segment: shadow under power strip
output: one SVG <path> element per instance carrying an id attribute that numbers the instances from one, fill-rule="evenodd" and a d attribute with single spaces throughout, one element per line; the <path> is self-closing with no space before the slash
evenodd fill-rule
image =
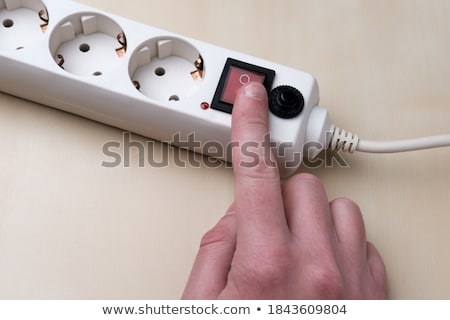
<path id="1" fill-rule="evenodd" d="M 74 2 L 62 0 L 0 0 L 0 87 L 1 91 L 161 141 L 172 142 L 175 135 L 182 141 L 187 141 L 194 132 L 196 141 L 202 145 L 196 150 L 217 157 L 217 149 L 211 152 L 203 146 L 213 141 L 223 146 L 229 146 L 231 135 L 231 112 L 238 88 L 251 81 L 260 82 L 266 87 L 270 102 L 269 120 L 271 139 L 281 152 L 274 152 L 282 175 L 287 176 L 296 171 L 302 160 L 295 161 L 302 153 L 307 142 L 315 142 L 319 146 L 354 151 L 362 141 L 356 136 L 334 127 L 329 120 L 326 109 L 318 106 L 319 98 L 317 82 L 310 74 L 255 57 L 232 51 L 145 25 Z M 448 145 L 450 138 L 445 135 L 437 146 Z M 225 152 L 221 158 L 230 162 L 229 153 Z M 331 138 L 327 141 L 326 132 L 331 132 Z"/>

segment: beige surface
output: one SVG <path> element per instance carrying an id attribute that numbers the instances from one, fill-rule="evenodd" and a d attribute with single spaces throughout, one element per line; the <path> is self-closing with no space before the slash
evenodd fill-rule
<path id="1" fill-rule="evenodd" d="M 178 168 L 173 164 L 167 168 L 102 168 L 102 145 L 108 141 L 121 141 L 122 131 L 0 93 L 0 298 L 163 299 L 179 297 L 190 269 L 201 235 L 217 221 L 233 198 L 233 173 L 227 169 Z M 149 24 L 232 49 L 245 52 L 310 72 L 317 77 L 321 90 L 321 103 L 328 108 L 335 123 L 368 138 L 386 139 L 444 133 L 450 132 L 450 2 L 445 0 L 345 0 L 240 1 L 130 0 L 126 1 L 85 0 L 81 2 Z M 387 264 L 390 298 L 450 298 L 450 164 L 450 148 L 398 155 L 345 155 L 351 168 L 321 168 L 312 171 L 323 179 L 330 197 L 349 196 L 361 205 L 366 220 L 368 237 L 380 250 Z"/>

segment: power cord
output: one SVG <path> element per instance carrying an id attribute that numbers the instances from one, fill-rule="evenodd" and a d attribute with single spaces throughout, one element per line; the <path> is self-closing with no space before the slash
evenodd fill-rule
<path id="1" fill-rule="evenodd" d="M 314 108 L 310 116 L 307 133 L 307 141 L 320 141 L 322 145 L 331 150 L 353 153 L 356 151 L 368 153 L 395 153 L 412 151 L 444 147 L 450 147 L 450 134 L 448 134 L 411 139 L 391 141 L 371 141 L 360 139 L 358 135 L 334 126 L 329 119 L 328 114 L 325 108 L 319 106 Z"/>
<path id="2" fill-rule="evenodd" d="M 395 153 L 412 151 L 444 147 L 450 147 L 450 134 L 433 136 L 402 140 L 390 141 L 373 141 L 363 140 L 353 133 L 334 127 L 332 131 L 329 148 L 333 150 L 339 150 L 352 153 L 356 151 L 371 153 Z"/>

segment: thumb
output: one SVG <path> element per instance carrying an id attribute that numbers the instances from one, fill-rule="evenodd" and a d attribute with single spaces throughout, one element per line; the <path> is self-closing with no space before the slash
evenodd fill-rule
<path id="1" fill-rule="evenodd" d="M 198 299 L 205 300 L 216 299 L 225 287 L 227 283 L 228 276 L 236 245 L 236 216 L 234 213 L 234 206 L 231 206 L 226 215 L 221 219 L 217 225 L 203 236 L 198 253 L 191 272 L 190 276 L 183 294 L 182 299 L 193 300 Z"/>

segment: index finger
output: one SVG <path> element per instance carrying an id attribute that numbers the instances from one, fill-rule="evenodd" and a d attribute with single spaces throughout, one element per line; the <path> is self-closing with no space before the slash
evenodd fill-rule
<path id="1" fill-rule="evenodd" d="M 242 88 L 237 95 L 233 110 L 232 133 L 232 142 L 238 147 L 233 148 L 233 164 L 235 179 L 235 198 L 237 218 L 238 244 L 252 247 L 259 246 L 265 247 L 269 244 L 281 243 L 289 233 L 285 216 L 283 201 L 278 170 L 269 146 L 268 105 L 268 99 L 265 87 L 258 83 L 250 83 Z"/>

